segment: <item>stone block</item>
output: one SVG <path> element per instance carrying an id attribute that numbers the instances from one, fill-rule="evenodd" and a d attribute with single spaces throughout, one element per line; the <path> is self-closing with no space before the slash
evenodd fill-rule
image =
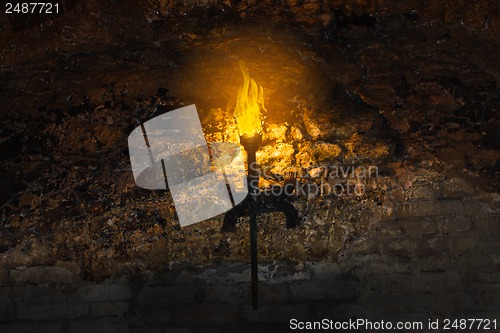
<path id="1" fill-rule="evenodd" d="M 459 200 L 438 200 L 437 203 L 438 201 L 439 208 L 441 215 L 459 215 L 464 214 L 467 212 L 465 209 L 463 202 Z"/>
<path id="2" fill-rule="evenodd" d="M 162 325 L 171 324 L 173 323 L 173 309 L 165 305 L 157 304 L 139 304 L 137 310 L 137 314 L 140 320 L 147 323 L 161 323 Z"/>
<path id="3" fill-rule="evenodd" d="M 359 304 L 364 310 L 380 314 L 383 310 L 389 313 L 396 313 L 402 315 L 403 317 L 408 314 L 413 314 L 422 311 L 433 311 L 442 310 L 437 304 L 438 295 L 431 293 L 399 292 L 394 293 L 376 292 L 368 292 L 363 294 L 359 302 Z"/>
<path id="4" fill-rule="evenodd" d="M 126 300 L 130 298 L 131 292 L 129 287 L 125 285 L 115 284 L 88 284 L 82 286 L 78 291 L 81 298 L 83 302 L 115 301 Z"/>
<path id="5" fill-rule="evenodd" d="M 400 187 L 396 187 L 389 190 L 387 194 L 388 194 L 391 199 L 392 199 L 393 203 L 400 202 L 405 202 L 403 201 L 407 200 L 407 194 L 405 190 Z M 391 179 L 387 177 L 386 179 Z"/>
<path id="6" fill-rule="evenodd" d="M 287 302 L 292 300 L 292 295 L 289 284 L 272 285 L 263 283 L 259 283 L 259 302 L 262 304 L 270 303 Z M 250 292 L 250 285 L 248 285 L 248 295 L 245 300 L 249 303 L 251 299 Z"/>
<path id="7" fill-rule="evenodd" d="M 69 319 L 82 318 L 88 316 L 89 312 L 89 304 L 85 303 L 75 303 L 53 304 L 26 304 L 22 303 L 17 305 L 17 315 L 19 319 L 26 320 L 38 320 L 43 321 L 54 320 Z"/>
<path id="8" fill-rule="evenodd" d="M 463 215 L 455 215 L 451 216 L 441 216 L 435 217 L 437 222 L 439 231 L 443 233 L 448 233 L 450 234 L 468 232 L 473 228 L 473 224 L 471 218 L 471 217 Z"/>
<path id="9" fill-rule="evenodd" d="M 408 291 L 411 286 L 411 274 L 397 274 L 389 272 L 385 274 L 368 274 L 364 277 L 362 282 L 360 286 L 363 288 L 360 292 L 361 297 L 363 292 L 370 291 L 389 293 L 404 292 Z"/>
<path id="10" fill-rule="evenodd" d="M 290 288 L 291 288 L 292 295 L 294 302 L 299 301 L 329 300 L 347 300 L 354 299 L 358 294 L 358 284 L 352 282 L 340 281 L 332 281 L 331 283 L 319 282 L 312 280 L 310 281 L 293 283 Z"/>
<path id="11" fill-rule="evenodd" d="M 482 215 L 472 216 L 472 221 L 474 228 L 474 229 L 488 232 L 496 235 L 500 235 L 500 214 L 490 214 L 486 215 Z"/>
<path id="12" fill-rule="evenodd" d="M 379 253 L 380 251 L 379 246 L 380 248 L 380 243 L 373 239 L 369 238 L 368 239 L 364 238 L 366 239 L 361 239 L 354 241 L 350 246 L 349 252 L 353 254 L 353 255 L 364 256 L 368 256 Z"/>
<path id="13" fill-rule="evenodd" d="M 342 271 L 338 263 L 328 262 L 319 262 L 317 263 L 307 263 L 307 267 L 311 273 L 313 279 L 326 280 L 330 281 L 342 273 Z"/>
<path id="14" fill-rule="evenodd" d="M 282 322 L 288 323 L 292 318 L 302 321 L 308 320 L 310 317 L 310 312 L 309 304 L 305 303 L 295 303 L 291 304 L 276 304 L 260 305 L 257 310 L 254 310 L 250 304 L 243 307 L 243 320 L 250 323 L 257 322 L 265 323 Z"/>
<path id="15" fill-rule="evenodd" d="M 413 274 L 409 280 L 411 284 L 411 291 L 418 293 L 436 293 L 440 292 L 444 293 L 451 292 L 455 292 L 460 290 L 464 288 L 464 282 L 461 277 L 460 273 L 452 271 L 445 271 L 447 272 L 431 273 L 427 273 Z"/>
<path id="16" fill-rule="evenodd" d="M 478 309 L 489 311 L 498 311 L 500 308 L 500 284 L 497 283 L 493 284 L 486 284 L 476 283 L 468 286 L 468 291 L 472 293 Z"/>
<path id="17" fill-rule="evenodd" d="M 144 284 L 148 286 L 156 286 L 160 287 L 161 286 L 172 285 L 174 280 L 175 276 L 174 272 L 171 270 L 167 271 L 158 272 L 150 271 L 145 271 L 142 276 L 143 279 L 141 279 L 141 284 Z"/>
<path id="18" fill-rule="evenodd" d="M 239 284 L 229 284 L 225 286 L 211 286 L 207 287 L 203 294 L 203 298 L 204 302 L 213 303 L 241 304 L 242 304 L 248 301 L 250 297 L 250 288 L 248 283 L 241 283 Z"/>
<path id="19" fill-rule="evenodd" d="M 312 320 L 321 320 L 327 318 L 333 320 L 340 321 L 347 320 L 351 318 L 360 318 L 364 317 L 363 310 L 359 305 L 346 303 L 332 302 L 317 302 L 312 306 L 311 313 Z"/>
<path id="20" fill-rule="evenodd" d="M 486 215 L 490 213 L 488 206 L 479 200 L 475 199 L 468 199 L 463 201 L 464 210 L 464 214 L 469 216 Z"/>
<path id="21" fill-rule="evenodd" d="M 475 190 L 471 183 L 462 178 L 454 177 L 456 178 L 452 178 L 446 179 L 441 183 L 440 193 L 440 197 L 447 198 L 452 199 L 450 198 L 456 199 L 469 197 L 474 196 Z"/>
<path id="22" fill-rule="evenodd" d="M 64 267 L 54 266 L 36 266 L 34 267 L 20 268 L 13 270 L 11 270 L 10 275 L 11 279 L 14 283 L 21 284 L 30 283 L 34 284 L 51 283 L 55 283 L 68 284 L 72 283 L 73 279 L 73 275 L 71 271 Z"/>
<path id="23" fill-rule="evenodd" d="M 464 207 L 461 200 L 433 200 L 425 201 L 413 201 L 405 203 L 396 211 L 396 219 L 402 219 L 414 217 L 430 216 L 443 215 L 457 215 L 464 214 Z"/>
<path id="24" fill-rule="evenodd" d="M 190 303 L 194 302 L 195 298 L 196 291 L 194 287 L 188 286 L 179 286 L 175 287 L 173 286 L 171 287 L 146 287 L 138 294 L 137 300 L 142 303 L 158 303 L 181 304 Z"/>
<path id="25" fill-rule="evenodd" d="M 236 332 L 241 333 L 251 333 L 260 332 L 264 333 L 271 332 L 280 332 L 279 329 L 273 329 L 271 324 L 270 326 L 266 325 L 259 325 L 244 323 L 246 324 L 239 324 L 221 325 L 213 327 L 193 327 L 190 332 L 193 333 L 232 333 Z M 283 324 L 280 328 L 284 328 Z"/>
<path id="26" fill-rule="evenodd" d="M 405 228 L 405 226 L 406 220 L 385 220 L 384 222 L 377 226 L 378 227 L 377 234 L 380 237 L 399 237 L 403 236 L 408 232 Z"/>
<path id="27" fill-rule="evenodd" d="M 388 221 L 392 221 L 395 219 L 396 203 L 396 202 L 389 200 L 385 200 L 381 206 L 377 209 L 376 214 L 376 219 L 381 221 L 383 222 Z"/>
<path id="28" fill-rule="evenodd" d="M 476 249 L 478 244 L 480 241 L 473 232 L 467 232 L 465 233 L 449 235 L 448 238 L 451 249 L 454 253 L 460 253 L 472 251 Z"/>
<path id="29" fill-rule="evenodd" d="M 36 304 L 45 303 L 68 303 L 75 302 L 79 301 L 79 297 L 73 288 L 69 287 L 68 286 L 68 290 L 62 289 L 60 285 L 48 284 L 33 285 L 27 284 L 29 285 L 20 285 L 15 287 L 16 295 L 16 299 L 26 303 L 38 303 Z"/>
<path id="30" fill-rule="evenodd" d="M 448 270 L 452 266 L 452 262 L 449 253 L 438 253 L 432 255 L 421 257 L 416 258 L 416 264 L 420 272 L 442 272 Z"/>
<path id="31" fill-rule="evenodd" d="M 177 307 L 175 311 L 174 319 L 176 324 L 181 326 L 185 325 L 189 326 L 198 325 L 198 326 L 207 325 L 222 324 L 239 323 L 241 319 L 241 312 L 238 307 L 230 306 L 213 306 L 206 304 L 208 305 L 197 305 Z"/>
<path id="32" fill-rule="evenodd" d="M 185 327 L 167 327 L 165 331 L 165 333 L 192 333 L 194 332 L 190 329 Z"/>
<path id="33" fill-rule="evenodd" d="M 18 248 L 12 248 L 7 251 L 3 254 L 5 259 L 4 263 L 5 267 L 14 269 L 24 267 L 33 266 L 31 267 L 40 266 L 50 266 L 54 264 L 53 256 L 50 250 L 47 249 L 45 245 L 41 244 L 39 241 L 35 241 L 32 245 L 32 250 L 27 253 Z"/>
<path id="34" fill-rule="evenodd" d="M 2 262 L 0 259 L 0 287 L 5 286 L 9 286 L 10 284 L 10 280 L 9 275 L 10 277 L 10 271 L 7 267 L 3 267 Z"/>
<path id="35" fill-rule="evenodd" d="M 225 267 L 217 269 L 207 269 L 199 274 L 198 279 L 204 281 L 209 284 L 216 285 L 221 285 L 229 283 L 233 283 L 250 282 L 250 269 L 248 265 L 238 264 L 230 265 Z M 264 267 L 261 264 L 260 268 Z"/>
<path id="36" fill-rule="evenodd" d="M 129 332 L 134 333 L 162 333 L 166 332 L 161 328 L 147 327 L 136 327 L 138 328 L 134 328 Z"/>
<path id="37" fill-rule="evenodd" d="M 472 250 L 467 252 L 462 252 L 455 256 L 455 266 L 465 271 L 471 271 L 471 270 L 475 271 L 480 270 L 486 272 L 490 268 L 494 267 L 494 263 L 491 256 L 487 253 L 483 253 Z"/>
<path id="38" fill-rule="evenodd" d="M 24 323 L 17 322 L 6 325 L 5 330 L 0 324 L 0 331 L 7 333 L 60 333 L 64 332 L 64 324 L 60 323 Z"/>
<path id="39" fill-rule="evenodd" d="M 106 318 L 97 320 L 92 320 L 70 321 L 68 333 L 90 333 L 88 332 L 97 333 L 121 333 L 130 331 L 126 321 L 116 318 Z"/>
<path id="40" fill-rule="evenodd" d="M 305 266 L 301 264 L 297 264 L 285 263 L 281 263 L 275 264 L 261 265 L 259 268 L 259 280 L 264 280 L 271 284 L 277 284 L 286 283 L 290 281 L 294 281 L 309 280 L 311 277 L 309 270 Z"/>
<path id="41" fill-rule="evenodd" d="M 188 269 L 182 270 L 181 271 L 177 271 L 175 276 L 174 283 L 175 285 L 180 286 L 191 286 L 195 284 L 198 279 L 199 271 L 196 270 L 192 268 Z"/>
<path id="42" fill-rule="evenodd" d="M 5 322 L 9 322 L 14 319 L 15 319 L 15 307 L 13 302 L 0 302 L 0 323 Z"/>
<path id="43" fill-rule="evenodd" d="M 57 267 L 61 267 L 66 269 L 71 272 L 73 276 L 73 281 L 71 283 L 76 284 L 81 282 L 80 276 L 81 270 L 81 268 L 79 264 L 75 262 L 65 261 L 57 261 L 54 266 Z"/>
<path id="44" fill-rule="evenodd" d="M 464 317 L 456 316 L 456 314 L 463 310 L 470 311 L 474 311 L 477 307 L 474 293 L 463 291 L 453 291 L 444 296 L 447 298 L 447 303 L 449 306 L 449 310 L 453 313 L 455 318 L 475 318 L 473 317 Z"/>
<path id="45" fill-rule="evenodd" d="M 429 234 L 427 235 L 416 235 L 412 237 L 411 242 L 411 249 L 412 255 L 420 257 L 432 255 L 442 252 L 447 252 L 450 248 L 450 241 L 448 237 L 444 235 L 438 234 Z"/>
<path id="46" fill-rule="evenodd" d="M 438 230 L 438 225 L 439 217 L 429 217 L 411 218 L 403 220 L 397 220 L 402 226 L 406 233 L 411 235 L 430 234 L 435 234 Z"/>
<path id="47" fill-rule="evenodd" d="M 439 184 L 427 182 L 415 182 L 408 190 L 410 199 L 425 199 L 427 200 L 432 199 L 436 199 L 440 194 Z"/>
<path id="48" fill-rule="evenodd" d="M 292 297 L 295 302 L 300 301 L 323 300 L 329 297 L 326 292 L 319 284 L 312 281 L 308 281 L 304 282 L 297 282 L 292 284 L 291 287 Z"/>
<path id="49" fill-rule="evenodd" d="M 500 250 L 499 252 L 493 253 L 489 253 L 489 255 L 493 263 L 495 268 L 496 268 L 496 271 L 500 271 Z"/>
<path id="50" fill-rule="evenodd" d="M 128 306 L 129 306 L 128 302 L 120 301 L 104 301 L 102 302 L 94 302 L 90 304 L 90 316 L 95 318 L 102 317 L 120 317 L 124 315 L 128 312 Z"/>
<path id="51" fill-rule="evenodd" d="M 401 257 L 407 257 L 413 254 L 413 248 L 412 250 L 411 240 L 410 236 L 404 236 L 400 237 L 389 237 L 385 238 L 383 242 L 379 241 L 378 248 L 378 252 L 383 255 L 389 255 Z"/>
<path id="52" fill-rule="evenodd" d="M 8 287 L 0 287 L 0 303 L 8 303 L 13 302 L 14 297 L 13 293 L 12 288 Z"/>
<path id="53" fill-rule="evenodd" d="M 487 211 L 491 214 L 500 214 L 500 193 L 488 193 L 488 195 L 482 195 L 485 196 L 481 198 L 481 202 Z"/>
<path id="54" fill-rule="evenodd" d="M 155 272 L 150 272 L 150 275 L 147 280 L 147 286 L 152 287 L 182 286 L 190 286 L 194 285 L 198 278 L 200 273 L 199 271 L 192 267 L 176 264 L 178 265 L 174 265 L 173 269 L 168 271 L 159 273 Z"/>
<path id="55" fill-rule="evenodd" d="M 366 256 L 368 260 L 365 264 L 366 266 L 365 272 L 366 271 L 376 275 L 378 274 L 397 273 L 403 274 L 408 273 L 409 269 L 408 260 L 401 260 L 401 258 L 397 256 L 391 255 L 374 255 L 370 256 Z"/>
<path id="56" fill-rule="evenodd" d="M 489 270 L 485 270 L 473 271 L 466 275 L 464 279 L 466 282 L 471 283 L 500 283 L 500 275 L 497 269 L 491 269 Z"/>

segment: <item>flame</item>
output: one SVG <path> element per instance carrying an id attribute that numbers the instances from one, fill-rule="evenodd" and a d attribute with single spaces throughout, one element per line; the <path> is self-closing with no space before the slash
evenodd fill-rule
<path id="1" fill-rule="evenodd" d="M 236 107 L 234 113 L 237 122 L 239 134 L 241 136 L 252 136 L 261 132 L 262 128 L 262 120 L 261 109 L 265 111 L 264 103 L 263 90 L 262 86 L 258 86 L 254 80 L 250 78 L 247 67 L 241 62 L 239 63 L 243 76 L 243 86 L 239 89 Z"/>

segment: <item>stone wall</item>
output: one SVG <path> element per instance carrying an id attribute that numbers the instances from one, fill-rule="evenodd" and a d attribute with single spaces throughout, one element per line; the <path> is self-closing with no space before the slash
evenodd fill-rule
<path id="1" fill-rule="evenodd" d="M 500 222 L 498 121 L 498 73 L 496 45 L 476 36 L 497 32 L 498 2 L 416 1 L 377 1 L 195 2 L 139 1 L 107 2 L 91 0 L 76 2 L 66 14 L 43 26 L 12 32 L 4 15 L 0 17 L 2 84 L 1 172 L 0 275 L 0 332 L 187 332 L 284 331 L 291 317 L 301 320 L 365 318 L 376 320 L 405 320 L 439 318 L 500 318 Z M 289 131 L 282 118 L 267 121 L 265 151 L 295 145 L 304 165 L 340 155 L 333 162 L 373 161 L 382 171 L 364 198 L 302 197 L 293 202 L 305 220 L 297 229 L 285 230 L 282 215 L 268 215 L 260 220 L 259 253 L 261 262 L 259 311 L 251 309 L 250 277 L 247 223 L 239 223 L 235 234 L 221 234 L 221 216 L 180 230 L 172 205 L 164 194 L 137 189 L 130 171 L 126 137 L 139 122 L 187 103 L 197 103 L 215 128 L 226 129 L 224 109 L 232 93 L 221 88 L 240 81 L 240 72 L 231 70 L 235 55 L 242 32 L 235 28 L 242 18 L 282 23 L 265 25 L 288 36 L 301 35 L 288 44 L 251 30 L 244 49 L 260 50 L 257 69 L 272 74 L 265 84 L 266 93 L 280 92 L 270 98 L 269 108 L 296 116 Z M 393 143 L 401 141 L 406 149 L 393 159 Z M 300 138 L 271 137 L 270 133 L 300 133 Z M 262 159 L 263 164 L 284 164 L 269 154 Z M 205 80 L 202 88 L 195 79 L 183 86 L 185 76 Z M 320 85 L 306 67 L 323 74 Z M 188 64 L 198 71 L 184 72 L 192 51 L 196 56 Z M 316 100 L 332 95 L 325 108 Z M 313 162 L 315 151 L 326 155 Z M 476 35 L 459 28 L 462 23 Z M 444 29 L 439 21 L 455 27 Z"/>
<path id="2" fill-rule="evenodd" d="M 447 1 L 433 0 L 429 1 L 415 0 L 408 1 L 388 0 L 291 0 L 273 1 L 269 0 L 261 1 L 250 0 L 238 1 L 226 0 L 222 1 L 212 0 L 146 0 L 137 2 L 141 4 L 147 16 L 152 20 L 188 11 L 196 6 L 221 8 L 227 11 L 235 10 L 243 16 L 254 15 L 258 16 L 267 15 L 276 18 L 277 20 L 288 19 L 304 24 L 325 26 L 337 19 L 336 11 L 347 17 L 360 17 L 364 15 L 368 15 L 379 18 L 386 16 L 400 15 L 405 16 L 410 20 L 421 16 L 430 21 L 440 22 L 449 25 L 462 25 L 478 33 L 493 36 L 499 31 L 500 12 L 499 3 L 493 0 L 473 1 Z"/>
<path id="3" fill-rule="evenodd" d="M 52 265 L 43 265 L 43 253 L 37 253 L 36 265 L 32 265 L 35 254 L 26 253 L 24 262 L 9 251 L 1 255 L 3 262 L 0 278 L 0 331 L 5 332 L 185 332 L 285 331 L 290 319 L 307 320 L 363 318 L 374 320 L 420 320 L 452 318 L 500 318 L 500 197 L 496 194 L 478 192 L 461 177 L 444 177 L 440 182 L 425 182 L 413 177 L 414 183 L 403 192 L 393 190 L 386 194 L 394 199 L 392 206 L 384 205 L 363 236 L 349 243 L 342 249 L 338 261 L 294 262 L 277 261 L 260 263 L 259 310 L 253 310 L 251 303 L 249 262 L 232 263 L 216 262 L 210 265 L 196 266 L 184 263 L 171 263 L 170 269 L 162 272 L 124 272 L 99 282 L 82 280 L 79 266 L 73 262 L 57 262 Z"/>

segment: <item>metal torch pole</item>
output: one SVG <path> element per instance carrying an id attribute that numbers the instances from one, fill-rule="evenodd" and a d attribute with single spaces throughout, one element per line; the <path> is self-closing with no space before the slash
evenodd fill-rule
<path id="1" fill-rule="evenodd" d="M 257 201 L 257 191 L 256 187 L 258 183 L 258 175 L 255 175 L 251 169 L 254 169 L 250 166 L 255 166 L 255 150 L 249 155 L 248 164 L 249 162 L 249 173 L 248 180 L 250 191 L 251 199 L 249 204 L 250 226 L 250 243 L 251 265 L 251 277 L 252 297 L 252 301 L 253 309 L 257 309 L 258 305 L 258 274 L 257 251 L 257 216 L 256 211 Z"/>
<path id="2" fill-rule="evenodd" d="M 248 156 L 248 180 L 247 178 L 250 198 L 248 206 L 250 221 L 250 244 L 251 266 L 251 278 L 252 300 L 253 309 L 257 309 L 258 305 L 258 273 L 257 250 L 257 206 L 258 188 L 259 172 L 256 166 L 256 152 L 258 149 L 262 140 L 261 135 L 255 135 L 249 138 L 241 137 L 240 141 L 247 152 Z"/>

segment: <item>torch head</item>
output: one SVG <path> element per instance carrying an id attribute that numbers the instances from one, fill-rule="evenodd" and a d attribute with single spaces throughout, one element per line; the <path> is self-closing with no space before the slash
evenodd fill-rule
<path id="1" fill-rule="evenodd" d="M 241 136 L 240 137 L 240 142 L 243 147 L 244 147 L 248 154 L 250 154 L 254 153 L 259 149 L 262 142 L 262 134 L 260 133 L 252 133 L 251 135 L 245 134 Z"/>

